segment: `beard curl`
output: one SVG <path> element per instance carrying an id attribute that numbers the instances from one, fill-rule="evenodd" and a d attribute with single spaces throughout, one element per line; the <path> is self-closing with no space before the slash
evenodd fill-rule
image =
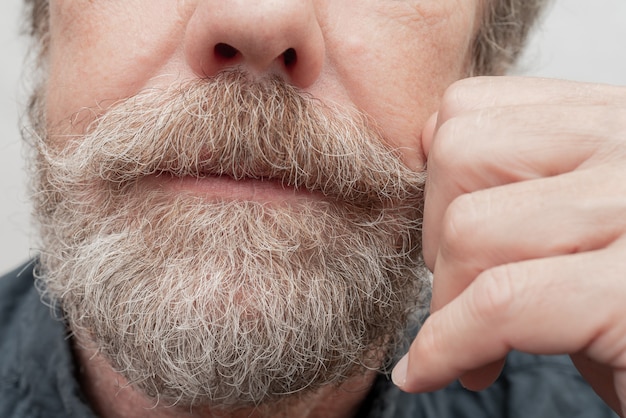
<path id="1" fill-rule="evenodd" d="M 420 256 L 420 226 L 424 177 L 407 169 L 360 116 L 327 108 L 276 79 L 255 81 L 240 72 L 228 72 L 215 78 L 164 91 L 150 90 L 117 104 L 97 119 L 84 136 L 65 139 L 64 145 L 52 132 L 37 142 L 36 217 L 41 233 L 42 248 L 38 273 L 48 297 L 61 306 L 74 333 L 88 335 L 115 370 L 148 396 L 178 405 L 203 405 L 226 410 L 275 403 L 341 382 L 365 370 L 381 367 L 401 337 L 411 313 L 420 306 L 427 278 Z M 175 195 L 143 187 L 146 176 L 204 177 L 213 176 L 275 180 L 287 187 L 321 193 L 323 198 L 276 205 L 252 201 L 222 200 L 209 201 L 186 193 Z"/>

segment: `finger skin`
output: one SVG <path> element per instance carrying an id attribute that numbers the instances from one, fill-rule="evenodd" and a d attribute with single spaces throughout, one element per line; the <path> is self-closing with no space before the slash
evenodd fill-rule
<path id="1" fill-rule="evenodd" d="M 436 254 L 437 226 L 448 204 L 461 194 L 499 185 L 567 172 L 582 165 L 584 160 L 596 154 L 600 145 L 607 151 L 598 155 L 611 158 L 616 147 L 621 147 L 624 134 L 623 122 L 626 118 L 626 87 L 620 87 L 544 79 L 517 77 L 477 77 L 456 82 L 444 93 L 434 129 L 430 120 L 422 135 L 422 147 L 428 160 L 427 206 L 425 210 L 424 257 L 428 266 L 432 268 Z M 604 138 L 603 127 L 613 137 Z M 615 127 L 615 120 L 622 124 Z M 616 156 L 623 159 L 623 152 Z"/>
<path id="2" fill-rule="evenodd" d="M 603 106 L 609 103 L 617 107 L 626 107 L 626 87 L 593 83 L 577 82 L 553 79 L 532 77 L 510 77 L 474 77 L 461 80 L 451 85 L 444 94 L 440 108 L 440 121 L 444 121 L 466 112 L 474 110 L 489 108 L 525 105 L 598 105 Z"/>
<path id="3" fill-rule="evenodd" d="M 448 121 L 440 127 L 430 145 L 427 163 L 428 171 L 423 233 L 424 255 L 427 265 L 433 269 L 446 209 L 459 196 L 477 191 L 509 184 L 554 176 L 578 170 L 586 170 L 593 166 L 610 163 L 623 164 L 624 155 L 614 150 L 624 146 L 623 137 L 609 129 L 605 131 L 597 130 L 598 123 L 609 128 L 612 120 L 626 120 L 626 109 L 610 110 L 600 107 L 522 107 L 483 110 L 464 114 Z"/>
<path id="4" fill-rule="evenodd" d="M 597 274 L 596 263 L 614 263 L 616 254 L 623 254 L 626 248 L 622 242 L 604 250 L 523 262 L 497 267 L 482 274 L 456 299 L 429 317 L 408 352 L 409 361 L 408 372 L 401 389 L 411 392 L 429 391 L 439 389 L 467 373 L 498 361 L 513 349 L 529 353 L 547 354 L 584 352 L 596 361 L 620 369 L 626 369 L 626 326 L 622 322 L 623 301 L 626 296 L 626 283 L 621 276 L 626 267 L 626 260 L 617 266 L 612 264 L 604 281 L 589 280 Z M 609 400 L 615 395 L 606 392 L 606 388 L 596 386 L 596 390 Z"/>
<path id="5" fill-rule="evenodd" d="M 623 278 L 626 262 L 626 88 L 549 80 L 502 77 L 466 80 L 453 85 L 444 96 L 440 109 L 423 130 L 422 141 L 428 171 L 423 232 L 424 259 L 434 275 L 432 312 L 412 346 L 404 364 L 408 363 L 407 374 L 394 372 L 394 379 L 407 392 L 439 389 L 458 377 L 470 389 L 481 389 L 495 380 L 506 354 L 513 349 L 536 354 L 571 353 L 578 368 L 608 404 L 620 413 L 626 402 L 626 286 Z"/>
<path id="6" fill-rule="evenodd" d="M 438 113 L 434 113 L 427 121 L 423 129 L 421 139 L 421 143 L 422 147 L 423 155 L 426 156 L 430 153 L 430 147 L 434 138 L 437 126 L 438 120 Z"/>
<path id="7" fill-rule="evenodd" d="M 580 171 L 553 177 L 488 189 L 461 196 L 448 207 L 442 223 L 436 259 L 433 270 L 435 276 L 431 309 L 435 311 L 454 299 L 482 272 L 495 266 L 522 261 L 597 250 L 606 247 L 626 233 L 626 199 L 615 199 L 616 194 L 626 196 L 626 172 L 620 167 L 606 166 L 595 170 L 594 177 Z"/>

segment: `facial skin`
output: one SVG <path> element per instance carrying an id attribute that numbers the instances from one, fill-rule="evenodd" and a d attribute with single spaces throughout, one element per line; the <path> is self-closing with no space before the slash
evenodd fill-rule
<path id="1" fill-rule="evenodd" d="M 309 236 L 316 230 L 322 230 L 322 241 L 334 236 L 349 236 L 341 229 L 344 218 L 353 224 L 374 222 L 365 215 L 385 219 L 376 238 L 384 245 L 388 235 L 395 240 L 420 241 L 418 236 L 389 232 L 408 228 L 419 216 L 420 194 L 410 192 L 420 182 L 416 173 L 422 169 L 425 162 L 419 139 L 426 120 L 437 107 L 441 95 L 447 86 L 465 75 L 469 62 L 469 51 L 480 13 L 478 1 L 369 1 L 354 3 L 347 1 L 269 1 L 265 2 L 171 1 L 167 0 L 145 1 L 136 0 L 97 2 L 76 0 L 72 1 L 51 1 L 49 72 L 44 92 L 44 107 L 47 132 L 44 136 L 50 147 L 50 155 L 58 153 L 55 164 L 63 160 L 65 172 L 80 173 L 74 177 L 55 176 L 44 188 L 50 189 L 62 177 L 68 185 L 79 185 L 71 192 L 58 189 L 59 199 L 80 202 L 77 206 L 66 205 L 69 213 L 102 211 L 102 217 L 114 212 L 122 214 L 115 220 L 125 236 L 128 226 L 143 231 L 147 226 L 153 233 L 142 235 L 128 247 L 118 247 L 113 238 L 118 230 L 108 231 L 106 224 L 97 232 L 113 242 L 109 255 L 118 251 L 128 253 L 143 240 L 157 254 L 170 254 L 153 243 L 185 224 L 180 217 L 203 218 L 204 211 L 212 211 L 214 202 L 225 200 L 239 208 L 252 206 L 253 210 L 240 218 L 244 227 L 268 216 L 271 221 L 259 223 L 261 229 L 274 230 L 296 218 L 294 225 L 307 224 L 297 217 L 312 210 L 309 219 L 323 219 L 321 226 L 299 230 L 295 235 Z M 104 190 L 95 180 L 82 189 L 81 181 L 90 171 L 89 149 L 103 148 L 111 155 L 123 154 L 122 148 L 106 148 L 105 142 L 119 133 L 118 126 L 153 125 L 155 119 L 149 120 L 138 111 L 135 119 L 123 119 L 127 115 L 150 106 L 140 99 L 135 109 L 127 103 L 108 109 L 121 100 L 151 92 L 165 96 L 173 84 L 179 90 L 233 69 L 252 83 L 252 98 L 244 103 L 255 103 L 254 97 L 266 98 L 260 86 L 272 86 L 266 79 L 278 78 L 297 92 L 313 98 L 328 114 L 337 109 L 340 116 L 335 121 L 353 117 L 358 111 L 368 122 L 363 126 L 356 124 L 364 136 L 396 152 L 401 163 L 398 168 L 396 156 L 382 164 L 392 177 L 401 173 L 398 190 L 408 190 L 414 198 L 404 198 L 402 194 L 382 192 L 378 188 L 365 185 L 352 194 L 318 187 L 309 188 L 288 175 L 286 185 L 276 181 L 267 182 L 250 178 L 251 168 L 235 173 L 239 181 L 216 176 L 213 172 L 197 180 L 193 170 L 183 170 L 182 180 L 155 175 L 162 167 L 156 158 L 157 168 L 138 181 L 129 182 L 127 177 L 108 177 L 111 182 Z M 353 412 L 367 392 L 353 388 L 367 388 L 372 377 L 371 373 L 357 372 L 346 366 L 337 372 L 350 378 L 333 377 L 317 383 L 311 378 L 312 392 L 287 403 L 287 407 L 301 408 L 295 401 L 308 404 L 312 416 L 346 416 Z M 73 324 L 70 320 L 70 326 L 77 333 L 79 352 L 88 377 L 115 375 L 106 363 L 90 360 L 87 347 L 102 351 L 110 357 L 117 347 L 106 347 L 89 333 L 100 334 L 102 340 L 107 341 L 105 329 L 87 322 Z M 205 248 L 207 240 L 203 229 L 212 230 L 205 223 L 185 229 L 167 242 L 177 249 L 189 249 L 194 264 L 199 253 L 207 253 L 206 266 L 222 245 Z M 138 395 L 128 396 L 129 388 L 110 387 L 112 379 L 108 379 L 108 390 L 91 388 L 92 403 L 106 406 L 100 411 L 104 416 L 119 414 L 104 398 L 109 394 L 128 402 Z M 226 401 L 205 399 L 206 394 L 189 393 L 189 399 L 180 396 L 182 405 L 200 405 L 196 411 L 209 412 L 202 406 L 236 409 L 236 397 Z M 241 308 L 241 316 L 259 314 L 240 299 L 265 300 L 261 296 L 236 288 L 230 294 L 232 306 Z M 177 283 L 175 272 L 167 271 L 170 282 L 157 275 L 149 276 L 132 291 L 150 291 L 152 285 L 169 295 L 163 288 Z M 107 272 L 100 278 L 111 286 L 95 287 L 97 294 L 101 288 L 106 300 L 114 300 L 111 310 L 130 302 L 111 299 L 117 293 Z M 282 113 L 269 111 L 268 98 L 258 110 L 260 125 L 270 124 Z M 259 133 L 259 144 L 275 149 L 270 140 L 280 139 L 280 145 L 294 138 L 280 136 L 286 129 L 278 129 L 264 140 Z M 356 366 L 379 367 L 381 361 L 380 354 L 371 354 L 372 346 L 359 352 L 361 356 L 371 358 Z M 75 267 L 65 277 L 74 278 L 74 291 L 81 286 L 80 278 L 94 272 Z M 62 231 L 59 219 L 52 217 L 42 221 L 43 229 Z M 403 308 L 399 301 L 397 311 L 388 319 L 395 328 L 401 327 Z M 61 271 L 71 262 L 49 255 L 49 267 L 56 266 Z M 192 282 L 189 288 L 170 291 L 176 295 L 193 296 L 199 282 Z M 401 294 L 407 284 L 400 285 L 398 279 L 390 279 L 395 288 L 384 297 Z M 324 388 L 324 384 L 351 387 L 339 396 Z M 375 251 L 362 256 L 364 266 L 370 258 L 384 258 L 378 245 Z M 316 211 L 330 206 L 334 214 L 336 204 L 337 214 L 327 220 Z M 210 91 L 216 96 L 229 96 L 228 90 L 195 90 L 200 97 Z M 319 409 L 325 399 L 332 399 L 337 410 Z M 121 409 L 134 416 L 140 414 L 123 402 L 117 402 Z M 92 147 L 72 158 L 72 154 L 82 142 Z M 346 160 L 329 158 L 328 167 L 341 167 Z M 251 397 L 243 405 L 267 400 L 275 402 L 281 399 Z M 221 207 L 223 220 L 231 213 L 238 213 L 232 206 Z M 275 282 L 264 290 L 270 295 L 281 294 Z M 180 120 L 195 108 L 181 104 Z M 251 252 L 264 248 L 269 240 L 250 245 Z M 142 407 L 154 405 L 155 400 L 135 401 L 135 405 Z M 347 132 L 354 123 L 331 123 Z M 359 158 L 347 170 L 363 178 L 357 169 Z M 102 259 L 99 263 L 107 268 L 115 264 L 115 259 Z M 86 245 L 73 256 L 80 259 L 89 252 Z M 311 152 L 313 168 L 324 159 Z M 93 231 L 91 218 L 85 217 L 85 231 Z M 235 138 L 236 150 L 246 143 L 257 143 Z M 165 140 L 156 144 L 154 152 L 167 148 Z M 342 247 L 347 255 L 353 248 L 346 245 L 327 250 L 333 252 Z M 364 270 L 362 266 L 352 271 L 355 281 Z M 333 180 L 342 176 L 332 168 L 328 177 Z M 341 148 L 330 148 L 329 155 L 341 155 Z M 303 161 L 307 154 L 302 151 L 292 160 Z M 271 235 L 275 241 L 286 241 L 285 235 Z M 139 248 L 132 259 L 141 259 L 144 254 Z M 88 161 L 86 171 L 77 170 L 83 161 Z M 152 102 L 158 115 L 161 109 L 158 100 Z M 170 396 L 166 403 L 177 403 L 176 394 Z M 163 101 L 163 114 L 167 114 L 169 101 Z M 67 159 L 61 154 L 65 147 L 71 150 Z M 354 301 L 355 295 L 346 294 L 344 301 Z M 357 141 L 352 149 L 365 153 Z M 121 134 L 116 146 L 126 145 Z M 103 247 L 91 251 L 97 258 Z M 270 207 L 269 212 L 256 212 L 262 207 Z M 253 175 L 263 178 L 268 174 L 264 171 Z M 364 190 L 366 198 L 353 196 Z M 416 268 L 408 264 L 393 269 Z M 100 174 L 117 172 L 96 169 Z M 168 409 L 166 413 L 177 414 L 177 409 Z M 142 139 L 142 129 L 133 136 Z M 374 299 L 373 292 L 360 289 Z M 161 132 L 154 132 L 149 138 L 156 138 Z M 101 124 L 102 120 L 114 121 L 108 125 Z M 314 117 L 309 120 L 315 125 L 319 119 Z M 142 145 L 140 140 L 127 148 Z M 384 287 L 382 281 L 371 288 Z M 166 303 L 178 304 L 174 297 Z M 296 246 L 302 247 L 305 241 L 297 241 Z M 371 154 L 389 155 L 377 150 Z M 190 195 L 194 196 L 193 204 L 188 204 Z M 119 330 L 120 323 L 108 329 Z M 214 325 L 216 318 L 205 318 Z M 224 153 L 227 147 L 214 149 Z M 316 281 L 307 277 L 305 284 Z M 360 136 L 346 134 L 346 139 Z M 258 237 L 253 229 L 250 238 Z M 383 264 L 382 271 L 392 269 Z M 305 138 L 294 142 L 305 144 Z M 174 158 L 172 165 L 182 163 Z M 302 104 L 307 109 L 316 105 Z M 247 416 L 250 411 L 237 411 Z M 364 173 L 378 171 L 367 168 Z M 363 235 L 365 243 L 371 235 Z M 216 111 L 225 107 L 214 105 Z M 164 266 L 171 264 L 166 257 Z M 91 260 L 87 265 L 98 266 Z M 387 336 L 393 339 L 394 330 Z M 250 279 L 256 286 L 258 279 Z M 297 385 L 294 390 L 305 390 Z M 256 163 L 260 157 L 253 154 Z M 310 131 L 303 131 L 302 138 Z"/>
<path id="2" fill-rule="evenodd" d="M 86 124 L 115 100 L 132 96 L 145 88 L 166 86 L 174 82 L 211 76 L 225 68 L 238 65 L 257 75 L 268 73 L 278 74 L 295 86 L 321 100 L 354 107 L 368 114 L 382 130 L 390 146 L 401 150 L 404 162 L 412 169 L 421 169 L 424 160 L 418 139 L 425 121 L 435 109 L 442 91 L 454 81 L 464 76 L 469 60 L 469 49 L 480 12 L 476 1 L 369 1 L 356 3 L 348 1 L 277 1 L 259 2 L 253 6 L 246 1 L 228 2 L 189 0 L 125 1 L 95 2 L 79 1 L 51 1 L 50 75 L 46 91 L 46 109 L 49 127 L 80 135 Z M 215 46 L 221 43 L 229 44 L 241 52 L 230 59 L 215 54 Z M 296 48 L 297 62 L 286 68 L 282 55 L 287 48 Z"/>

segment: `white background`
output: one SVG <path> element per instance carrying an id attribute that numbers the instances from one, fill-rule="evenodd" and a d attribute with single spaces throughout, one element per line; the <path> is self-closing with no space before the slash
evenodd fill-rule
<path id="1" fill-rule="evenodd" d="M 524 74 L 626 85 L 626 0 L 557 0 L 538 29 L 530 44 L 519 72 Z M 27 181 L 24 172 L 18 121 L 19 110 L 25 102 L 24 86 L 19 82 L 26 40 L 18 34 L 21 20 L 21 0 L 2 0 L 0 7 L 0 218 L 0 273 L 21 263 L 31 254 L 30 209 L 25 185 Z"/>

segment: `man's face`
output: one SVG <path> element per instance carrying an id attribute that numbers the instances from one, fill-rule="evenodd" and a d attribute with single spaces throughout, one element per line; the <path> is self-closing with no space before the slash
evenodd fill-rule
<path id="1" fill-rule="evenodd" d="M 368 368 L 379 367 L 406 323 L 407 314 L 417 304 L 424 279 L 419 258 L 419 229 L 424 160 L 419 139 L 425 120 L 435 109 L 444 88 L 465 74 L 478 13 L 478 1 L 305 1 L 266 1 L 132 0 L 100 2 L 51 0 L 49 72 L 42 98 L 46 129 L 38 146 L 37 217 L 42 229 L 42 268 L 50 295 L 61 300 L 70 325 L 80 338 L 94 342 L 112 365 L 146 394 L 173 402 L 230 408 L 276 401 L 290 393 L 338 384 Z"/>

